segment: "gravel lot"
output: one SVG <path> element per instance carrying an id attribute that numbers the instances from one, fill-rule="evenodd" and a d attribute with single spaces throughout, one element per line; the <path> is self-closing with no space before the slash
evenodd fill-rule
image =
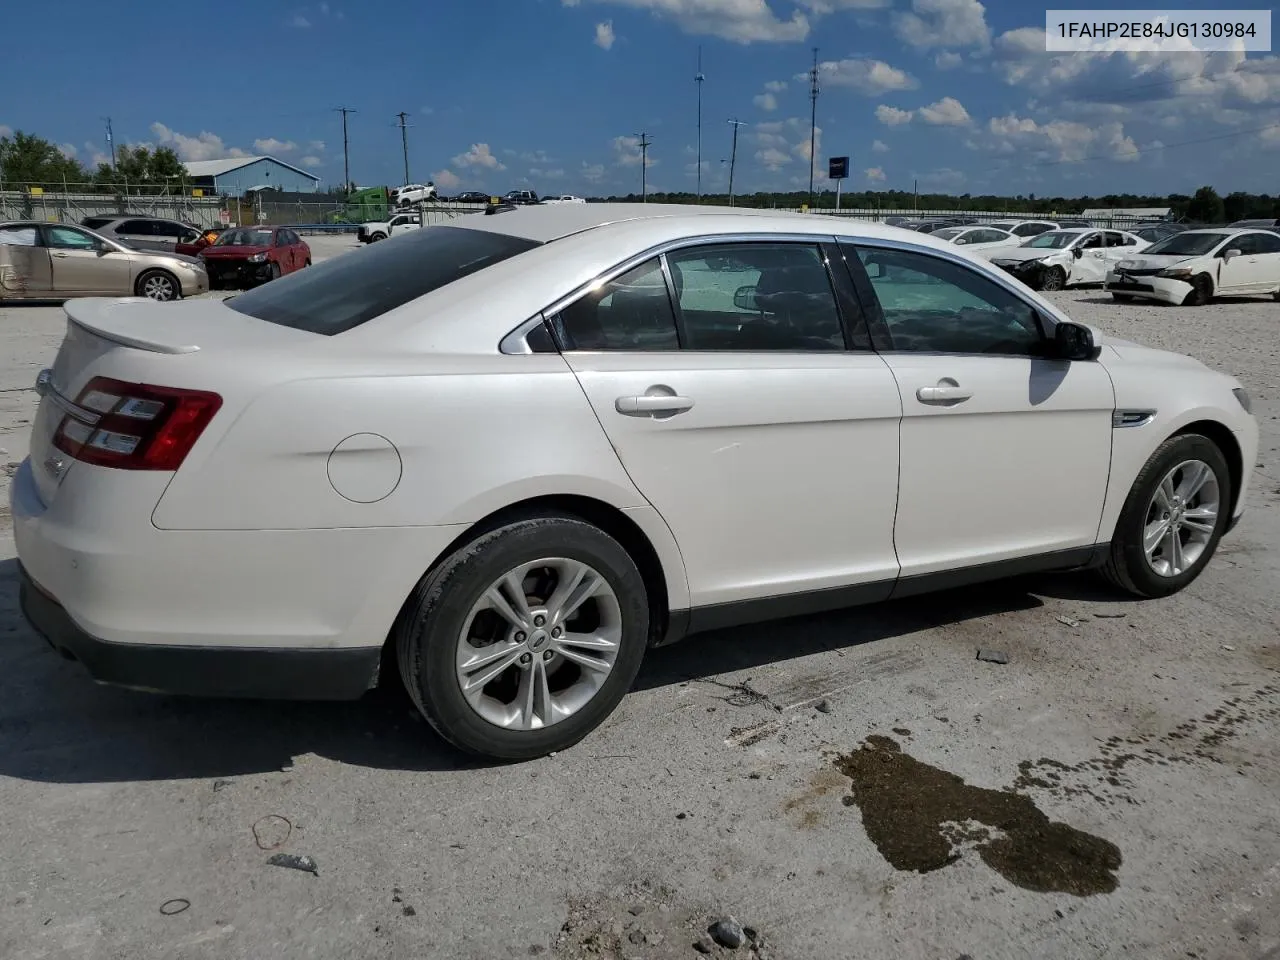
<path id="1" fill-rule="evenodd" d="M 1096 289 L 1055 295 L 1074 316 L 1124 338 L 1190 353 L 1241 378 L 1253 394 L 1264 437 L 1246 519 L 1193 588 L 1164 602 L 1129 603 L 1082 577 L 1042 577 L 903 603 L 705 636 L 652 655 L 633 693 L 605 727 L 573 751 L 528 764 L 492 768 L 459 760 L 391 693 L 348 706 L 185 701 L 93 686 L 79 667 L 56 658 L 19 620 L 8 506 L 0 508 L 0 950 L 3 958 L 522 957 L 690 958 L 708 923 L 728 913 L 753 930 L 736 953 L 704 940 L 712 955 L 789 958 L 1274 957 L 1280 942 L 1280 456 L 1280 305 L 1269 300 L 1187 308 L 1116 305 Z M 64 328 L 58 307 L 0 308 L 0 485 L 25 453 L 36 371 L 51 360 Z M 313 857 L 317 876 L 267 863 L 276 853 Z M 978 646 L 1006 651 L 1007 666 L 974 660 Z M 317 240 L 316 256 L 352 242 Z"/>

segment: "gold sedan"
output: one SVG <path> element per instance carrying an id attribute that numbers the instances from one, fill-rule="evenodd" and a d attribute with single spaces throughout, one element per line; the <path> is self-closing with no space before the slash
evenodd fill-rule
<path id="1" fill-rule="evenodd" d="M 61 299 L 92 296 L 140 296 L 159 301 L 169 301 L 206 292 L 210 283 L 202 261 L 183 255 L 137 250 L 80 226 L 32 221 L 0 222 L 0 299 Z"/>

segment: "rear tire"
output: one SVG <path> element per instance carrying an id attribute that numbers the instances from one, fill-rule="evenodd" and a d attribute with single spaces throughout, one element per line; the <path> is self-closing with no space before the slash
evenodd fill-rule
<path id="1" fill-rule="evenodd" d="M 1111 583 L 1125 591 L 1143 598 L 1163 597 L 1178 592 L 1195 580 L 1211 559 L 1229 521 L 1233 499 L 1230 472 L 1223 453 L 1211 439 L 1197 433 L 1172 437 L 1159 446 L 1139 473 L 1121 511 L 1102 573 Z M 1171 542 L 1166 534 L 1156 539 L 1154 559 L 1148 549 L 1148 534 L 1158 532 L 1172 514 L 1175 521 L 1185 520 L 1186 527 L 1175 527 L 1172 532 L 1187 563 L 1180 569 L 1169 561 Z M 1201 464 L 1211 473 L 1197 490 L 1172 510 L 1161 508 L 1158 492 L 1162 486 L 1176 495 L 1188 490 L 1197 470 L 1190 465 Z M 1211 503 L 1215 512 L 1211 524 L 1204 519 Z"/>
<path id="2" fill-rule="evenodd" d="M 500 760 L 526 760 L 568 748 L 587 736 L 612 713 L 634 682 L 648 643 L 649 607 L 644 581 L 634 561 L 616 540 L 592 525 L 570 515 L 545 515 L 511 522 L 482 534 L 439 562 L 415 588 L 392 631 L 402 680 L 418 708 L 441 736 L 464 751 Z M 551 629 L 557 624 L 584 624 L 576 615 L 557 617 L 556 592 L 565 580 L 542 578 L 558 564 L 569 570 L 579 566 L 599 576 L 600 588 L 581 607 L 588 619 L 583 626 L 565 626 L 558 642 L 532 624 Z M 613 649 L 599 655 L 614 658 L 606 671 L 581 668 L 583 649 L 568 638 L 607 635 L 618 637 Z M 515 618 L 545 608 L 544 621 L 529 620 L 527 635 L 495 604 L 483 609 L 511 572 L 524 597 L 505 605 Z M 481 677 L 488 667 L 463 669 L 464 662 L 501 651 L 492 664 L 510 663 L 468 694 L 463 693 L 465 679 Z M 551 691 L 520 703 L 526 690 Z M 594 626 L 589 617 L 599 601 L 607 612 L 596 611 Z M 536 686 L 533 677 L 541 677 L 546 686 Z M 530 609 L 516 612 L 522 602 Z"/>
<path id="3" fill-rule="evenodd" d="M 268 282 L 276 280 L 280 278 L 282 274 L 282 269 L 279 263 L 273 261 L 270 265 L 270 276 Z"/>
<path id="4" fill-rule="evenodd" d="M 1193 289 L 1185 296 L 1183 306 L 1205 306 L 1211 301 L 1213 294 L 1213 284 L 1211 278 L 1205 274 L 1201 274 L 1192 279 L 1192 285 Z"/>

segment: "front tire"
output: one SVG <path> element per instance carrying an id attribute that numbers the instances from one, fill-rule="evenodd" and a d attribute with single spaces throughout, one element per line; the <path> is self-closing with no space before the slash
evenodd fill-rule
<path id="1" fill-rule="evenodd" d="M 441 561 L 418 585 L 401 614 L 394 633 L 401 676 L 412 699 L 437 732 L 463 751 L 501 760 L 525 760 L 568 748 L 585 737 L 613 712 L 635 679 L 648 642 L 649 612 L 645 583 L 634 561 L 616 540 L 592 525 L 570 515 L 547 515 L 514 521 L 480 535 Z"/>
<path id="2" fill-rule="evenodd" d="M 1039 290 L 1049 292 L 1061 291 L 1065 288 L 1067 279 L 1066 274 L 1060 267 L 1051 267 L 1044 271 L 1040 279 Z"/>
<path id="3" fill-rule="evenodd" d="M 136 295 L 160 302 L 170 302 L 181 298 L 181 288 L 174 276 L 163 270 L 150 270 L 145 272 L 138 278 L 135 289 Z"/>
<path id="4" fill-rule="evenodd" d="M 1169 438 L 1154 452 L 1137 477 L 1120 514 L 1102 574 L 1116 586 L 1142 598 L 1166 597 L 1183 589 L 1198 577 L 1213 555 L 1229 521 L 1233 494 L 1230 473 L 1223 453 L 1213 441 L 1200 434 L 1187 434 Z"/>
<path id="5" fill-rule="evenodd" d="M 387 234 L 380 231 L 378 231 L 371 234 L 368 241 L 370 243 L 378 242 L 387 238 Z"/>
<path id="6" fill-rule="evenodd" d="M 1183 306 L 1203 306 L 1209 303 L 1213 295 L 1213 283 L 1209 276 L 1201 274 L 1192 279 L 1192 289 L 1183 300 Z"/>

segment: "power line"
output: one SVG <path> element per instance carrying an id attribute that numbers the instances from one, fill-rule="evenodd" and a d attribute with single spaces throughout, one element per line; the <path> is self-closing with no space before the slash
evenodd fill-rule
<path id="1" fill-rule="evenodd" d="M 342 113 L 343 137 L 344 171 L 344 194 L 349 194 L 350 190 L 349 159 L 348 132 L 347 118 L 348 114 L 358 112 L 353 108 L 341 106 L 333 109 L 333 111 Z"/>
<path id="2" fill-rule="evenodd" d="M 401 133 L 404 164 L 404 183 L 406 186 L 410 182 L 409 165 L 407 147 L 407 133 L 406 122 L 407 112 L 402 111 L 396 115 L 399 119 L 399 125 Z"/>
<path id="3" fill-rule="evenodd" d="M 746 123 L 735 118 L 731 118 L 727 122 L 733 126 L 733 135 L 729 174 L 729 202 L 731 207 L 734 206 L 734 178 L 736 162 L 736 153 L 739 127 Z"/>
<path id="4" fill-rule="evenodd" d="M 647 202 L 647 150 L 651 143 L 645 132 L 641 132 L 635 135 L 640 139 L 638 145 L 641 151 L 642 183 L 642 202 Z"/>

